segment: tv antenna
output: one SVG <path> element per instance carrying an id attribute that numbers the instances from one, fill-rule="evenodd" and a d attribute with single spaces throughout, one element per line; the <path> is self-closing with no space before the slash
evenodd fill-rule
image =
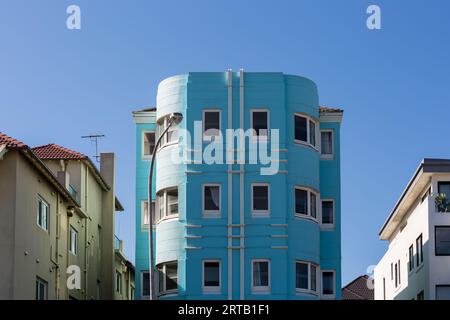
<path id="1" fill-rule="evenodd" d="M 98 141 L 101 137 L 102 138 L 106 136 L 103 134 L 97 134 L 93 135 L 88 135 L 80 137 L 83 139 L 88 139 L 92 142 L 90 143 L 95 143 L 95 155 L 93 156 L 96 160 L 98 163 L 100 157 L 98 153 Z"/>

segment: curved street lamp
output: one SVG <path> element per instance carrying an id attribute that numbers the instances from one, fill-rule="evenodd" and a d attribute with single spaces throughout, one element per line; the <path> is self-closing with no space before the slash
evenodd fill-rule
<path id="1" fill-rule="evenodd" d="M 150 300 L 155 300 L 156 296 L 156 290 L 154 285 L 155 281 L 154 276 L 155 272 L 154 267 L 154 261 L 153 238 L 153 228 L 152 205 L 152 181 L 154 165 L 155 157 L 160 143 L 162 139 L 173 124 L 179 124 L 182 120 L 184 116 L 180 113 L 172 113 L 169 118 L 168 125 L 159 137 L 155 145 L 151 160 L 149 172 L 148 191 L 148 204 L 149 226 L 148 238 L 149 244 L 149 282 Z"/>

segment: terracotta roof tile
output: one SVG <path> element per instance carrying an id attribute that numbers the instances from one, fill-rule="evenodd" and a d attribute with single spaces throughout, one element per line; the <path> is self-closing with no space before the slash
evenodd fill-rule
<path id="1" fill-rule="evenodd" d="M 319 111 L 322 112 L 335 113 L 333 112 L 338 113 L 342 113 L 343 111 L 343 110 L 338 108 L 334 108 L 322 106 L 320 108 L 319 106 Z"/>
<path id="2" fill-rule="evenodd" d="M 22 148 L 27 146 L 22 142 L 11 137 L 1 132 L 0 133 L 0 145 L 6 145 L 7 148 Z"/>
<path id="3" fill-rule="evenodd" d="M 342 290 L 342 300 L 374 300 L 374 289 L 369 289 L 368 284 L 369 276 L 365 275 L 357 278 L 351 282 L 346 286 Z"/>
<path id="4" fill-rule="evenodd" d="M 71 150 L 55 144 L 49 144 L 33 148 L 32 147 L 33 152 L 41 159 L 46 159 L 67 160 L 80 160 L 87 159 L 87 156 L 78 152 Z"/>

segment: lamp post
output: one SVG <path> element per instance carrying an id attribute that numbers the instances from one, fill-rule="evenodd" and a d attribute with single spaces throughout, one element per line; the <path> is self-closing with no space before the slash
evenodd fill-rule
<path id="1" fill-rule="evenodd" d="M 149 286 L 150 300 L 155 300 L 156 296 L 155 281 L 154 276 L 155 272 L 154 267 L 153 233 L 152 201 L 152 181 L 154 165 L 155 157 L 160 143 L 162 139 L 173 124 L 177 124 L 181 122 L 184 116 L 180 113 L 172 113 L 169 118 L 167 126 L 158 138 L 156 143 L 152 154 L 150 167 L 149 171 L 148 190 L 148 204 L 149 226 L 148 238 L 149 244 Z"/>

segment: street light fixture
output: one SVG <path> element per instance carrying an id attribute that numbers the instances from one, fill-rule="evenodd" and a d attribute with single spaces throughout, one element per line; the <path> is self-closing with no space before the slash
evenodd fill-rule
<path id="1" fill-rule="evenodd" d="M 155 300 L 156 296 L 156 290 L 154 284 L 156 282 L 154 278 L 155 273 L 154 266 L 153 233 L 152 201 L 152 181 L 154 165 L 155 157 L 160 143 L 162 139 L 173 124 L 178 125 L 182 120 L 184 116 L 180 113 L 172 113 L 169 118 L 167 126 L 160 136 L 159 136 L 154 148 L 154 150 L 152 154 L 150 167 L 149 171 L 148 192 L 148 205 L 149 227 L 148 237 L 149 245 L 149 282 L 150 300 Z"/>

